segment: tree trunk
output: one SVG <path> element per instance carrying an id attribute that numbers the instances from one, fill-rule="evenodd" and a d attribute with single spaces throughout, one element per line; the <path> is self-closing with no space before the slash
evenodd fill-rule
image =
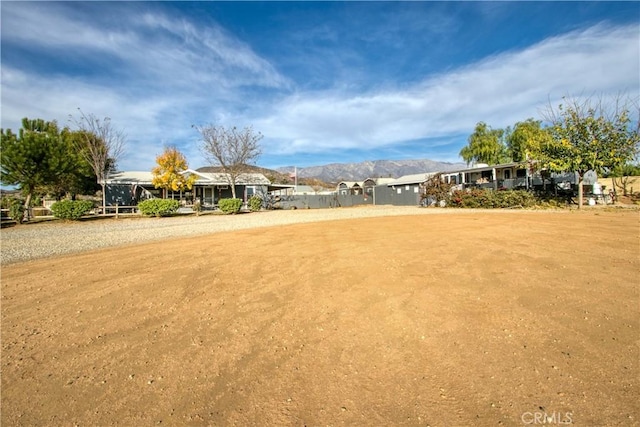
<path id="1" fill-rule="evenodd" d="M 106 213 L 106 184 L 103 182 L 100 183 L 102 190 L 102 207 L 101 211 L 102 215 L 105 215 Z"/>
<path id="2" fill-rule="evenodd" d="M 583 174 L 579 173 L 578 180 L 578 209 L 582 209 L 583 205 Z"/>
<path id="3" fill-rule="evenodd" d="M 23 222 L 25 221 L 29 221 L 30 219 L 30 205 L 32 197 L 32 192 L 28 192 L 26 197 L 24 205 L 25 209 L 23 215 Z"/>
<path id="4" fill-rule="evenodd" d="M 235 181 L 235 180 L 232 179 L 231 182 L 232 198 L 234 198 L 235 200 L 236 196 Z"/>

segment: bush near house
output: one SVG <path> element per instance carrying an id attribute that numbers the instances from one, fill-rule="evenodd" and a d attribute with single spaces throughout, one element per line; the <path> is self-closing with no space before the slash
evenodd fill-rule
<path id="1" fill-rule="evenodd" d="M 93 202 L 88 200 L 64 200 L 53 203 L 51 207 L 54 217 L 66 220 L 79 220 L 83 216 L 89 213 L 94 207 Z"/>
<path id="2" fill-rule="evenodd" d="M 138 209 L 143 215 L 152 216 L 158 217 L 169 216 L 177 212 L 180 203 L 176 200 L 162 199 L 148 199 L 138 203 Z"/>
<path id="3" fill-rule="evenodd" d="M 1 203 L 1 208 L 9 210 L 8 216 L 19 224 L 23 222 L 24 217 L 25 207 L 22 200 L 14 197 L 3 197 Z"/>
<path id="4" fill-rule="evenodd" d="M 226 214 L 234 214 L 239 212 L 242 206 L 242 200 L 235 198 L 230 198 L 226 199 L 219 199 L 218 205 L 221 211 Z"/>
<path id="5" fill-rule="evenodd" d="M 469 190 L 456 190 L 451 193 L 448 203 L 449 206 L 463 208 L 526 208 L 535 206 L 537 202 L 535 195 L 525 190 L 516 190 L 496 191 L 489 189 L 481 189 L 477 188 Z"/>
<path id="6" fill-rule="evenodd" d="M 262 198 L 258 196 L 252 196 L 249 200 L 249 207 L 252 212 L 255 212 L 260 210 L 262 206 L 263 202 Z"/>

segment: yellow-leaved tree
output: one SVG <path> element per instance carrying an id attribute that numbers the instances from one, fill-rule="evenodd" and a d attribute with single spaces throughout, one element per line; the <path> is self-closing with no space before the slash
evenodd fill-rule
<path id="1" fill-rule="evenodd" d="M 164 197 L 168 190 L 177 191 L 191 190 L 197 178 L 196 175 L 185 176 L 182 172 L 188 169 L 187 161 L 185 157 L 177 148 L 171 146 L 165 148 L 164 152 L 156 158 L 157 166 L 153 168 L 152 173 L 153 174 L 152 183 L 155 188 L 160 188 L 164 189 Z"/>

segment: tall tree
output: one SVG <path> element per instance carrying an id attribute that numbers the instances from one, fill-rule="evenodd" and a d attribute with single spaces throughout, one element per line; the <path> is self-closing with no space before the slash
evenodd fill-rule
<path id="1" fill-rule="evenodd" d="M 22 121 L 22 127 L 16 136 L 10 129 L 2 130 L 2 137 L 0 141 L 0 181 L 6 185 L 17 185 L 25 196 L 25 215 L 28 220 L 30 203 L 33 195 L 37 192 L 45 192 L 53 188 L 68 192 L 70 185 L 70 177 L 75 176 L 77 169 L 77 163 L 69 144 L 68 135 L 68 130 L 60 131 L 55 121 L 45 121 L 41 119 L 31 120 L 25 117 Z"/>
<path id="2" fill-rule="evenodd" d="M 113 126 L 109 117 L 101 119 L 92 114 L 86 114 L 80 110 L 80 118 L 75 118 L 71 117 L 71 121 L 76 124 L 80 132 L 81 138 L 79 138 L 77 147 L 78 151 L 90 165 L 94 172 L 98 183 L 102 189 L 102 211 L 104 214 L 106 202 L 106 180 L 110 169 L 114 168 L 124 151 L 125 145 L 125 137 L 124 133 Z"/>
<path id="3" fill-rule="evenodd" d="M 610 101 L 595 97 L 582 98 L 564 97 L 564 103 L 556 107 L 549 105 L 544 113 L 545 119 L 551 124 L 550 128 L 552 139 L 541 147 L 540 157 L 550 171 L 569 171 L 578 173 L 579 209 L 583 203 L 583 180 L 585 172 L 592 170 L 599 174 L 605 173 L 625 164 L 636 156 L 640 143 L 640 116 L 637 101 L 620 95 Z"/>
<path id="4" fill-rule="evenodd" d="M 247 172 L 247 167 L 256 161 L 261 153 L 259 142 L 263 137 L 261 133 L 255 132 L 252 127 L 246 127 L 241 130 L 235 127 L 227 128 L 220 126 L 207 125 L 209 126 L 193 126 L 201 134 L 201 150 L 209 162 L 213 165 L 219 165 L 226 175 L 226 179 L 232 190 L 232 197 L 236 199 L 236 192 L 235 187 L 239 177 L 243 174 Z"/>
<path id="5" fill-rule="evenodd" d="M 485 163 L 491 165 L 498 164 L 510 161 L 505 142 L 504 143 L 505 130 L 499 129 L 493 129 L 484 122 L 478 122 L 473 134 L 468 137 L 468 145 L 462 148 L 459 154 L 467 164 L 476 163 Z"/>
<path id="6" fill-rule="evenodd" d="M 188 164 L 184 155 L 175 147 L 166 147 L 163 153 L 156 157 L 157 166 L 153 168 L 152 173 L 153 174 L 152 183 L 155 187 L 164 189 L 166 198 L 166 191 L 170 189 L 174 191 L 182 191 L 186 189 L 191 189 L 198 176 L 194 175 L 187 177 L 182 173 L 188 169 Z"/>
<path id="7" fill-rule="evenodd" d="M 96 178 L 91 167 L 77 150 L 77 140 L 82 137 L 78 131 L 72 131 L 65 127 L 60 133 L 61 141 L 59 148 L 62 161 L 58 160 L 59 165 L 55 168 L 59 172 L 44 185 L 43 192 L 52 196 L 58 200 L 66 196 L 74 199 L 77 194 L 95 194 L 100 187 L 97 184 Z"/>
<path id="8" fill-rule="evenodd" d="M 550 141 L 551 135 L 548 129 L 542 127 L 542 121 L 536 120 L 530 118 L 525 121 L 516 123 L 513 129 L 506 137 L 507 147 L 513 162 L 524 162 L 534 160 L 534 156 L 540 152 L 540 148 Z"/>

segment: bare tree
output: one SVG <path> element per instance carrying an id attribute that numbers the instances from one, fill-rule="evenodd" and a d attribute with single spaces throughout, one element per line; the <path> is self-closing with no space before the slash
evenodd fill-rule
<path id="1" fill-rule="evenodd" d="M 106 179 L 110 169 L 114 168 L 118 160 L 124 152 L 125 140 L 125 136 L 122 131 L 114 128 L 109 117 L 102 119 L 97 118 L 94 114 L 86 114 L 79 109 L 80 114 L 79 118 L 70 117 L 71 121 L 77 126 L 81 134 L 81 138 L 79 138 L 78 151 L 86 160 L 91 166 L 96 176 L 98 184 L 102 186 L 102 212 L 105 213 L 106 197 Z"/>
<path id="2" fill-rule="evenodd" d="M 229 128 L 211 125 L 205 126 L 192 126 L 201 134 L 201 150 L 208 161 L 213 165 L 219 165 L 226 176 L 227 181 L 232 190 L 232 197 L 236 199 L 236 192 L 235 187 L 239 177 L 244 173 L 248 172 L 248 166 L 256 161 L 262 152 L 259 143 L 263 136 L 260 132 L 255 133 L 252 127 L 246 127 L 241 130 L 235 127 Z"/>

